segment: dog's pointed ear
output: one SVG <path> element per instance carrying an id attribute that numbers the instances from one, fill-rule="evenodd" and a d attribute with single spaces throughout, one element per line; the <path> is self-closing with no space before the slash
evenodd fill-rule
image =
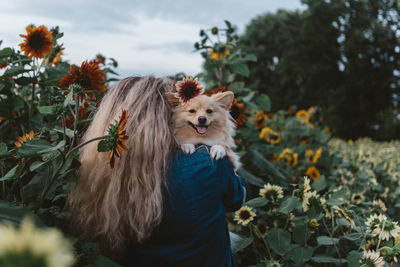
<path id="1" fill-rule="evenodd" d="M 227 110 L 230 110 L 231 107 L 234 99 L 234 94 L 230 91 L 225 91 L 227 92 L 218 93 L 214 95 L 212 95 L 212 98 L 221 104 L 222 107 Z"/>
<path id="2" fill-rule="evenodd" d="M 178 95 L 176 94 L 178 93 L 174 93 L 169 92 L 165 93 L 165 97 L 167 101 L 170 106 L 170 107 L 174 108 L 178 106 L 180 104 L 180 100 Z"/>

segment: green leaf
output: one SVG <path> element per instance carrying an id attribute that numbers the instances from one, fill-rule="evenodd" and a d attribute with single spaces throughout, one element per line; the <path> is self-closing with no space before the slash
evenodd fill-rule
<path id="1" fill-rule="evenodd" d="M 110 148 L 110 146 L 107 140 L 102 140 L 98 143 L 97 150 L 99 152 L 107 152 L 112 150 L 112 148 Z"/>
<path id="2" fill-rule="evenodd" d="M 321 175 L 316 181 L 311 184 L 313 185 L 311 185 L 313 189 L 314 189 L 318 192 L 326 188 L 327 186 L 327 184 L 326 179 L 324 175 Z"/>
<path id="3" fill-rule="evenodd" d="M 243 76 L 248 77 L 248 76 L 250 72 L 248 67 L 247 64 L 243 63 L 239 63 L 232 65 L 232 71 L 235 73 L 239 74 Z"/>
<path id="4" fill-rule="evenodd" d="M 328 236 L 319 236 L 318 238 L 317 236 L 317 241 L 319 245 L 323 245 L 326 246 L 337 244 L 339 243 L 339 239 L 337 238 L 332 238 Z"/>
<path id="5" fill-rule="evenodd" d="M 261 207 L 267 205 L 269 201 L 267 201 L 269 200 L 262 197 L 258 197 L 253 199 L 252 199 L 246 202 L 245 205 L 256 208 L 257 207 Z"/>
<path id="6" fill-rule="evenodd" d="M 291 197 L 286 198 L 281 204 L 279 208 L 279 210 L 281 213 L 288 214 L 297 207 L 298 203 L 300 203 L 300 199 L 297 197 L 289 196 Z"/>
<path id="7" fill-rule="evenodd" d="M 360 265 L 360 260 L 362 256 L 363 255 L 359 252 L 355 250 L 351 251 L 350 251 L 347 257 L 348 265 L 348 267 L 359 267 Z"/>
<path id="8" fill-rule="evenodd" d="M 1 51 L 0 49 L 0 58 L 8 57 L 12 54 L 13 50 L 11 48 L 7 47 L 5 49 L 4 47 Z"/>
<path id="9" fill-rule="evenodd" d="M 45 226 L 43 222 L 35 215 L 33 213 L 31 209 L 19 206 L 17 206 L 12 203 L 5 201 L 0 201 L 0 221 L 5 221 L 10 222 L 17 226 L 19 226 L 23 219 L 28 216 L 28 217 L 32 218 L 36 225 L 41 227 Z"/>
<path id="10" fill-rule="evenodd" d="M 75 93 L 71 90 L 67 95 L 65 98 L 64 102 L 63 103 L 64 106 L 66 107 L 71 101 L 73 97 L 73 93 Z"/>
<path id="11" fill-rule="evenodd" d="M 302 247 L 298 246 L 296 247 L 290 251 L 290 257 L 296 264 L 296 266 L 304 266 L 304 263 L 308 261 L 312 258 L 312 256 L 314 249 L 310 247 Z"/>
<path id="12" fill-rule="evenodd" d="M 0 178 L 0 181 L 4 181 L 11 180 L 21 177 L 20 176 L 24 170 L 24 164 L 21 164 L 14 166 L 12 169 L 7 172 L 4 176 Z"/>
<path id="13" fill-rule="evenodd" d="M 65 141 L 63 140 L 59 142 L 56 146 L 54 146 L 50 144 L 46 141 L 41 139 L 32 139 L 22 144 L 20 148 L 18 149 L 17 154 L 19 158 L 24 157 L 32 157 L 60 149 L 65 146 Z"/>
<path id="14" fill-rule="evenodd" d="M 52 105 L 50 106 L 39 106 L 37 107 L 40 113 L 46 115 L 51 114 L 55 114 L 57 106 L 56 105 Z"/>
<path id="15" fill-rule="evenodd" d="M 234 242 L 232 250 L 234 254 L 240 251 L 241 251 L 247 247 L 253 242 L 254 238 L 252 237 L 239 237 L 239 239 Z"/>
<path id="16" fill-rule="evenodd" d="M 36 161 L 31 164 L 29 169 L 31 170 L 29 171 L 33 171 L 45 164 L 47 163 L 46 161 L 42 162 L 43 161 Z"/>
<path id="17" fill-rule="evenodd" d="M 14 66 L 16 67 L 12 67 L 8 69 L 4 72 L 3 76 L 15 76 L 22 73 L 28 72 L 31 70 L 27 69 L 26 69 L 22 66 Z"/>
<path id="18" fill-rule="evenodd" d="M 16 79 L 15 78 L 15 82 L 20 85 L 27 85 L 33 83 L 37 83 L 37 78 L 35 77 L 31 78 L 33 77 L 20 77 Z"/>
<path id="19" fill-rule="evenodd" d="M 271 102 L 269 96 L 265 94 L 262 94 L 257 97 L 256 102 L 259 106 L 262 109 L 266 112 L 269 112 L 271 108 Z"/>
<path id="20" fill-rule="evenodd" d="M 244 56 L 244 60 L 248 61 L 257 62 L 257 58 L 256 55 L 252 54 L 248 54 Z"/>
<path id="21" fill-rule="evenodd" d="M 242 178 L 251 184 L 261 187 L 263 187 L 265 183 L 262 179 L 252 174 L 248 171 L 241 167 L 241 168 L 238 169 L 237 172 L 241 178 Z"/>
<path id="22" fill-rule="evenodd" d="M 307 241 L 311 235 L 311 233 L 307 226 L 305 225 L 296 225 L 293 231 L 293 241 L 298 244 L 302 245 L 306 244 Z"/>
<path id="23" fill-rule="evenodd" d="M 272 228 L 268 233 L 266 237 L 266 240 L 269 245 L 273 250 L 273 251 L 279 255 L 283 256 L 290 248 L 290 239 L 291 241 L 290 233 L 282 229 L 278 228 Z"/>
<path id="24" fill-rule="evenodd" d="M 0 145 L 0 159 L 6 158 L 7 157 L 11 155 L 12 154 L 8 151 L 7 146 L 5 143 L 1 142 Z"/>
<path id="25" fill-rule="evenodd" d="M 122 266 L 116 263 L 109 258 L 102 255 L 96 255 L 92 263 L 84 266 L 87 267 L 122 267 Z"/>
<path id="26" fill-rule="evenodd" d="M 343 237 L 351 241 L 355 241 L 360 239 L 364 237 L 363 236 L 362 233 L 354 232 L 355 233 L 351 233 L 347 235 L 344 235 Z"/>
<path id="27" fill-rule="evenodd" d="M 332 263 L 336 265 L 341 265 L 347 262 L 347 260 L 345 259 L 340 259 L 327 256 L 323 255 L 317 255 L 319 256 L 312 257 L 313 262 L 318 263 Z"/>

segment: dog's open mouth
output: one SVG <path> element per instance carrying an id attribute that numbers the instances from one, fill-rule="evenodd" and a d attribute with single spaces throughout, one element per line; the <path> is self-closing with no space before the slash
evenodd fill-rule
<path id="1" fill-rule="evenodd" d="M 197 134 L 202 135 L 206 134 L 208 127 L 208 125 L 194 125 L 193 123 L 189 122 L 190 125 L 195 129 Z"/>

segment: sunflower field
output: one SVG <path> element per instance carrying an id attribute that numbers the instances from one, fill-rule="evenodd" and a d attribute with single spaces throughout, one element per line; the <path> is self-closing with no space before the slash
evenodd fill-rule
<path id="1" fill-rule="evenodd" d="M 234 237 L 233 248 L 238 266 L 394 266 L 400 254 L 400 229 L 398 225 L 400 204 L 400 141 L 381 143 L 366 139 L 344 141 L 333 137 L 323 118 L 323 107 L 315 106 L 299 110 L 295 106 L 272 113 L 270 99 L 266 93 L 260 93 L 246 86 L 243 78 L 250 74 L 249 62 L 257 62 L 256 56 L 245 52 L 236 45 L 240 38 L 229 21 L 225 21 L 225 26 L 200 31 L 200 40 L 193 45 L 204 58 L 204 71 L 196 76 L 205 84 L 206 95 L 229 90 L 236 94 L 231 113 L 237 127 L 235 141 L 243 166 L 237 173 L 249 183 L 246 202 L 241 209 L 228 215 L 228 226 Z M 58 27 L 50 28 L 30 25 L 21 36 L 20 48 L 0 48 L 0 264 L 7 266 L 120 266 L 100 253 L 95 244 L 83 241 L 69 230 L 70 214 L 66 205 L 66 198 L 76 179 L 76 171 L 79 167 L 79 148 L 90 142 L 99 140 L 98 153 L 109 153 L 110 169 L 125 148 L 123 142 L 127 137 L 123 129 L 127 116 L 126 112 L 121 113 L 120 120 L 109 126 L 107 135 L 81 143 L 81 138 L 101 102 L 102 97 L 117 79 L 117 61 L 100 55 L 76 65 L 63 61 L 62 33 Z M 187 75 L 180 73 L 170 77 L 178 81 Z"/>

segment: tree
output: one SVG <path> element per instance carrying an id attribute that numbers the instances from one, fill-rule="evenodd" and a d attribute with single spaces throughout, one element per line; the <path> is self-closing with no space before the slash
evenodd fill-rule
<path id="1" fill-rule="evenodd" d="M 382 114 L 396 114 L 398 102 L 394 97 L 399 94 L 399 81 L 400 51 L 397 33 L 399 29 L 399 11 L 396 0 L 377 1 L 371 0 L 302 0 L 307 7 L 304 11 L 285 11 L 281 10 L 274 14 L 270 13 L 253 19 L 240 40 L 240 46 L 258 57 L 258 62 L 250 64 L 250 76 L 247 81 L 251 88 L 268 94 L 272 101 L 272 110 L 285 109 L 292 105 L 302 108 L 317 105 L 323 107 L 326 121 L 336 135 L 346 138 L 354 138 L 362 136 L 371 136 L 379 138 L 388 126 L 387 118 Z M 398 120 L 389 120 L 396 124 Z M 388 108 L 394 112 L 389 113 Z"/>

